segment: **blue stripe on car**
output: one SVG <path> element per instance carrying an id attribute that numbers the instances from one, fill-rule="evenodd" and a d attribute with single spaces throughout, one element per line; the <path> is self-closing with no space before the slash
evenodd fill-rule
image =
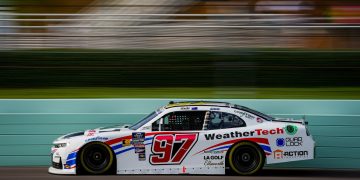
<path id="1" fill-rule="evenodd" d="M 270 147 L 265 145 L 260 145 L 261 148 L 265 151 L 267 151 L 271 153 L 272 152 Z"/>
<path id="2" fill-rule="evenodd" d="M 67 158 L 67 160 L 71 159 L 76 158 L 77 152 L 72 152 L 74 153 L 70 153 Z"/>
<path id="3" fill-rule="evenodd" d="M 219 147 L 215 149 L 211 150 L 212 151 L 220 150 L 223 149 L 227 149 L 231 147 L 231 145 L 226 146 L 220 147 Z"/>

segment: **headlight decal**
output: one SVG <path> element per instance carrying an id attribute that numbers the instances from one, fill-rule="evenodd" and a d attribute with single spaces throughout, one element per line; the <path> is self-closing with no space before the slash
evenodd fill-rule
<path id="1" fill-rule="evenodd" d="M 53 147 L 58 148 L 62 148 L 67 146 L 67 143 L 58 143 L 53 145 L 55 146 Z"/>

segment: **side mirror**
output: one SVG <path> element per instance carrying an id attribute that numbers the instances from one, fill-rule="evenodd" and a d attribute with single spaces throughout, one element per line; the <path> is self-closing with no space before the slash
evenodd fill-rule
<path id="1" fill-rule="evenodd" d="M 125 125 L 121 126 L 121 128 L 128 128 L 132 125 L 127 124 L 123 124 Z"/>

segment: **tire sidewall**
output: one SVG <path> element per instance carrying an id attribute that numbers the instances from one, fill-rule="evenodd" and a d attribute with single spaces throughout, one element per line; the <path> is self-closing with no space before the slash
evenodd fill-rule
<path id="1" fill-rule="evenodd" d="M 80 155 L 80 161 L 82 170 L 86 172 L 88 174 L 105 174 L 110 170 L 111 170 L 114 160 L 114 156 L 111 148 L 105 144 L 101 142 L 92 142 L 90 143 L 85 145 L 82 149 Z M 105 168 L 104 168 L 100 171 L 95 171 L 89 168 L 86 164 L 84 157 L 86 156 L 85 151 L 86 153 L 85 149 L 90 148 L 94 145 L 99 145 L 103 146 L 107 150 L 109 158 L 109 161 Z"/>
<path id="2" fill-rule="evenodd" d="M 261 148 L 257 147 L 259 146 L 251 142 L 241 142 L 236 144 L 230 149 L 230 150 L 228 158 L 229 165 L 231 170 L 237 174 L 240 175 L 253 175 L 257 173 L 261 170 L 264 165 L 265 160 L 265 156 Z M 243 146 L 247 146 L 251 147 L 255 149 L 257 154 L 258 154 L 260 159 L 258 164 L 257 166 L 254 170 L 247 172 L 242 172 L 237 169 L 233 162 L 234 160 L 235 150 L 240 147 L 242 147 Z"/>

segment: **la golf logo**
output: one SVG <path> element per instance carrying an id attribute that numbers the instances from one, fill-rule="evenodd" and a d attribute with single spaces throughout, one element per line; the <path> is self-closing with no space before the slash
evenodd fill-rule
<path id="1" fill-rule="evenodd" d="M 297 126 L 292 125 L 288 125 L 284 128 L 285 130 L 285 132 L 289 135 L 295 135 L 296 134 L 298 130 Z"/>

